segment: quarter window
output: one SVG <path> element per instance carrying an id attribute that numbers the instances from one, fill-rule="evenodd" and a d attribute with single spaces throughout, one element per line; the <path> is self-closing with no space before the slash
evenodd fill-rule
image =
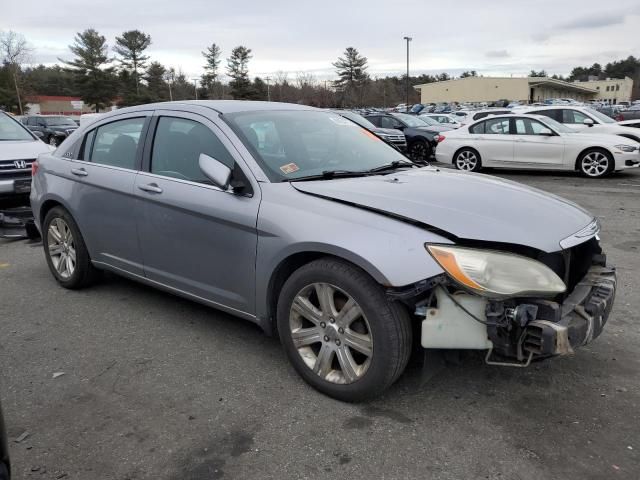
<path id="1" fill-rule="evenodd" d="M 95 131 L 95 137 L 92 143 L 90 158 L 88 160 L 94 163 L 130 169 L 135 169 L 136 159 L 136 155 L 141 135 L 145 122 L 145 118 L 134 118 L 132 119 L 120 120 L 98 127 Z M 87 151 L 87 142 L 85 142 L 85 154 Z M 89 134 L 86 139 L 89 140 Z"/>
<path id="2" fill-rule="evenodd" d="M 472 134 L 484 134 L 485 132 L 485 127 L 486 121 L 483 121 L 471 126 L 468 131 Z"/>
<path id="3" fill-rule="evenodd" d="M 382 128 L 396 129 L 400 127 L 402 127 L 401 126 L 400 122 L 393 118 L 389 117 L 381 117 L 380 125 L 381 127 Z"/>
<path id="4" fill-rule="evenodd" d="M 186 180 L 202 183 L 211 183 L 200 169 L 199 164 L 199 156 L 203 153 L 219 161 L 230 168 L 234 167 L 234 159 L 218 138 L 209 128 L 198 122 L 188 119 L 172 117 L 161 117 L 158 122 L 153 145 L 151 161 L 151 173 Z M 259 142 L 259 135 L 256 131 L 256 137 Z"/>

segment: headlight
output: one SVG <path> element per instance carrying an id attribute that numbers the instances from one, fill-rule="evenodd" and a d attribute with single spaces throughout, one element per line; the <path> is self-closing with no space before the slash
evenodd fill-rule
<path id="1" fill-rule="evenodd" d="M 637 150 L 639 148 L 634 146 L 621 144 L 622 145 L 616 145 L 615 148 L 624 152 L 631 153 Z"/>
<path id="2" fill-rule="evenodd" d="M 427 250 L 451 278 L 463 286 L 483 296 L 494 298 L 537 295 L 552 296 L 565 291 L 566 287 L 562 280 L 549 268 L 540 262 L 521 256 L 509 253 L 460 247 L 435 245 L 426 245 Z"/>

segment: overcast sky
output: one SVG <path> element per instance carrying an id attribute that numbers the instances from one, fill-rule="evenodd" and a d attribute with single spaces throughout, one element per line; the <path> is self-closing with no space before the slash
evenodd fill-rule
<path id="1" fill-rule="evenodd" d="M 445 71 L 454 74 L 473 69 L 484 75 L 525 75 L 532 69 L 544 69 L 551 73 L 567 74 L 573 66 L 603 63 L 631 55 L 640 56 L 640 5 L 637 0 L 535 0 L 447 0 L 440 2 L 425 0 L 324 0 L 320 1 L 248 0 L 241 1 L 189 0 L 172 1 L 154 0 L 58 0 L 49 3 L 35 0 L 0 0 L 0 30 L 13 30 L 23 34 L 34 48 L 34 63 L 52 64 L 59 58 L 71 59 L 68 48 L 76 32 L 93 27 L 106 37 L 110 47 L 115 37 L 125 30 L 139 29 L 153 36 L 148 55 L 169 67 L 181 68 L 189 77 L 202 74 L 203 59 L 200 52 L 213 41 L 221 46 L 224 59 L 236 45 L 245 45 L 253 50 L 249 74 L 263 76 L 278 71 L 314 73 L 319 79 L 333 78 L 332 62 L 349 46 L 354 46 L 369 59 L 369 71 L 372 76 L 403 73 L 406 64 L 404 36 L 411 36 L 411 73 L 432 73 Z"/>

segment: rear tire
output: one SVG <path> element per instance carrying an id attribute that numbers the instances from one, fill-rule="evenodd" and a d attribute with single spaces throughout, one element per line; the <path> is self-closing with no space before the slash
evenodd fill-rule
<path id="1" fill-rule="evenodd" d="M 94 283 L 100 272 L 93 266 L 87 249 L 78 227 L 70 213 L 60 205 L 51 209 L 46 215 L 43 223 L 42 238 L 47 263 L 56 281 L 65 288 L 72 289 L 81 289 Z"/>
<path id="2" fill-rule="evenodd" d="M 607 151 L 599 149 L 592 149 L 584 152 L 577 158 L 577 167 L 581 174 L 590 178 L 601 178 L 610 174 L 615 169 L 614 157 Z"/>
<path id="3" fill-rule="evenodd" d="M 464 171 L 474 172 L 478 172 L 482 169 L 482 165 L 481 158 L 478 152 L 471 148 L 465 147 L 456 152 L 453 159 L 453 164 L 456 169 Z"/>
<path id="4" fill-rule="evenodd" d="M 344 261 L 327 257 L 313 261 L 294 272 L 285 283 L 279 296 L 277 310 L 277 324 L 280 338 L 286 353 L 294 368 L 306 382 L 324 394 L 343 401 L 356 402 L 379 395 L 398 379 L 404 370 L 411 352 L 412 334 L 409 314 L 403 306 L 387 299 L 383 288 L 364 271 Z"/>

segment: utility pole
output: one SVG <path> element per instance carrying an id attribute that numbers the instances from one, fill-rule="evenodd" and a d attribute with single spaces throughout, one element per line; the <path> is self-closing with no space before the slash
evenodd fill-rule
<path id="1" fill-rule="evenodd" d="M 270 80 L 271 80 L 270 76 L 266 76 L 265 78 L 267 85 L 267 101 L 271 102 L 270 91 Z"/>
<path id="2" fill-rule="evenodd" d="M 196 100 L 198 100 L 198 96 L 197 83 L 198 79 L 197 77 L 192 79 L 194 83 L 195 99 Z"/>
<path id="3" fill-rule="evenodd" d="M 402 38 L 407 41 L 406 42 L 406 65 L 407 69 L 406 76 L 406 112 L 409 112 L 409 89 L 410 87 L 409 82 L 410 84 L 409 77 L 409 44 L 412 39 L 411 37 L 406 36 Z"/>

